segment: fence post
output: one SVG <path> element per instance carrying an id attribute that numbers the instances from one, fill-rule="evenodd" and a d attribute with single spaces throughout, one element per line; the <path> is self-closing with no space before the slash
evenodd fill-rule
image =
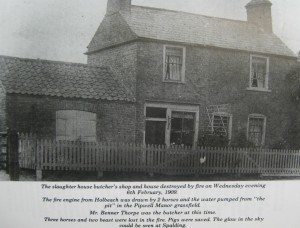
<path id="1" fill-rule="evenodd" d="M 103 154 L 102 154 L 104 149 L 103 148 L 102 144 L 101 143 L 99 147 L 99 143 L 97 143 L 96 150 L 96 163 L 97 177 L 98 179 L 102 179 L 104 177 L 103 166 Z"/>
<path id="2" fill-rule="evenodd" d="M 12 181 L 19 181 L 20 170 L 19 163 L 19 158 L 18 143 L 19 138 L 17 132 L 15 131 L 12 131 L 8 132 L 7 144 L 8 146 L 8 154 L 7 152 L 8 158 L 7 157 L 8 165 L 8 170 L 11 182 Z"/>
<path id="3" fill-rule="evenodd" d="M 9 129 L 7 128 L 6 134 L 7 132 L 6 137 L 6 174 L 9 174 L 9 146 L 8 137 Z"/>
<path id="4" fill-rule="evenodd" d="M 35 149 L 36 147 L 36 181 L 41 181 L 42 179 L 42 152 L 43 154 L 42 144 L 43 140 L 35 140 L 36 144 Z"/>

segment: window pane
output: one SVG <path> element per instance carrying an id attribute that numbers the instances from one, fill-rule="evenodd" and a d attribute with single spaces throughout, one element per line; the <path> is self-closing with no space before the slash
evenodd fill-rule
<path id="1" fill-rule="evenodd" d="M 166 48 L 165 65 L 165 79 L 168 80 L 181 81 L 182 79 L 182 75 L 183 55 L 183 48 L 169 47 Z"/>
<path id="2" fill-rule="evenodd" d="M 183 144 L 186 146 L 193 146 L 194 142 L 194 132 L 192 131 L 188 131 L 190 132 L 185 132 L 183 135 Z"/>
<path id="3" fill-rule="evenodd" d="M 171 145 L 179 145 L 192 146 L 194 141 L 194 137 L 195 119 L 195 115 L 194 113 L 180 112 L 172 112 L 171 133 L 170 138 L 171 142 Z"/>
<path id="4" fill-rule="evenodd" d="M 181 118 L 172 117 L 171 129 L 173 130 L 177 130 L 181 131 L 183 126 L 183 119 Z"/>
<path id="5" fill-rule="evenodd" d="M 262 144 L 263 130 L 264 122 L 264 118 L 250 118 L 249 121 L 248 137 L 249 141 L 253 143 L 255 146 L 259 146 Z"/>
<path id="6" fill-rule="evenodd" d="M 145 141 L 147 145 L 153 144 L 154 145 L 165 145 L 165 132 L 166 122 L 150 121 L 146 121 L 146 130 Z"/>
<path id="7" fill-rule="evenodd" d="M 159 108 L 147 107 L 146 110 L 146 117 L 151 118 L 166 118 L 166 108 Z"/>
<path id="8" fill-rule="evenodd" d="M 252 57 L 251 76 L 251 85 L 252 87 L 261 88 L 265 88 L 266 86 L 267 68 L 267 59 L 265 58 L 256 57 Z"/>

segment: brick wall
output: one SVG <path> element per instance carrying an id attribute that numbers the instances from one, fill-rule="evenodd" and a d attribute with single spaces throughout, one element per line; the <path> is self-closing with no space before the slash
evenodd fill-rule
<path id="1" fill-rule="evenodd" d="M 99 52 L 88 55 L 88 65 L 103 66 L 110 67 L 116 78 L 129 90 L 127 91 L 131 92 L 134 96 L 136 88 L 136 81 L 137 59 L 137 43 L 130 43 L 132 44 L 127 44 L 109 49 L 105 49 Z"/>
<path id="2" fill-rule="evenodd" d="M 266 145 L 272 146 L 282 139 L 288 128 L 290 119 L 291 110 L 293 110 L 292 104 L 285 86 L 285 76 L 295 63 L 295 60 L 279 57 L 264 55 L 269 58 L 269 88 L 270 92 L 262 92 L 246 90 L 249 86 L 250 70 L 250 53 L 225 51 L 223 50 L 209 49 L 210 54 L 204 54 L 212 66 L 212 73 L 207 66 L 203 68 L 204 73 L 209 79 L 208 83 L 209 87 L 209 103 L 214 104 L 219 104 L 226 103 L 231 104 L 233 117 L 233 124 L 232 135 L 234 139 L 242 135 L 246 136 L 248 117 L 249 114 L 261 114 L 267 116 L 266 137 Z M 199 51 L 200 53 L 200 49 L 194 49 L 194 52 Z"/>
<path id="3" fill-rule="evenodd" d="M 135 142 L 135 119 L 133 118 L 135 115 L 135 107 L 133 103 L 106 101 L 101 101 L 69 99 L 35 96 L 15 95 L 9 94 L 7 97 L 7 122 L 9 127 L 20 132 L 32 132 L 37 134 L 42 137 L 55 137 L 56 131 L 56 110 L 76 110 L 92 112 L 97 114 L 97 138 L 102 141 L 117 141 Z"/>
<path id="4" fill-rule="evenodd" d="M 249 85 L 250 69 L 250 55 L 255 53 L 250 53 L 210 48 L 190 46 L 186 46 L 186 83 L 182 84 L 178 84 L 162 82 L 163 76 L 163 45 L 166 43 L 154 42 L 139 42 L 138 49 L 137 97 L 137 129 L 140 130 L 137 134 L 138 138 L 142 137 L 142 132 L 144 128 L 144 116 L 143 109 L 145 100 L 159 100 L 167 102 L 173 102 L 182 103 L 186 102 L 199 103 L 200 109 L 200 131 L 203 131 L 207 120 L 207 116 L 205 106 L 211 104 L 231 104 L 231 113 L 233 116 L 233 125 L 232 134 L 233 140 L 242 134 L 246 135 L 247 129 L 248 114 L 262 114 L 267 117 L 266 144 L 271 146 L 281 139 L 286 130 L 289 123 L 290 117 L 291 104 L 284 85 L 284 80 L 287 73 L 295 63 L 296 59 L 289 59 L 281 57 L 268 56 L 270 59 L 270 69 L 269 88 L 272 92 L 257 92 L 246 90 Z"/>
<path id="5" fill-rule="evenodd" d="M 208 105 L 221 104 L 231 104 L 231 110 L 230 111 L 233 116 L 233 124 L 232 135 L 233 141 L 242 135 L 246 137 L 248 118 L 249 114 L 264 114 L 267 118 L 266 141 L 266 145 L 271 146 L 280 140 L 287 129 L 290 119 L 290 110 L 292 110 L 292 106 L 287 95 L 287 92 L 284 86 L 284 80 L 287 73 L 296 62 L 296 60 L 282 57 L 269 56 L 270 68 L 269 88 L 272 92 L 257 92 L 248 90 L 250 73 L 250 55 L 256 53 L 250 53 L 238 51 L 204 47 L 196 46 L 186 46 L 186 69 L 185 73 L 186 83 L 173 83 L 163 82 L 163 48 L 166 43 L 160 42 L 140 41 L 137 42 L 107 49 L 101 51 L 88 56 L 88 63 L 94 65 L 107 65 L 111 67 L 115 74 L 126 87 L 135 92 L 137 101 L 136 105 L 136 138 L 138 142 L 142 142 L 145 126 L 144 106 L 146 101 L 159 101 L 185 104 L 188 103 L 199 104 L 200 114 L 200 137 L 203 132 L 207 124 L 207 115 L 205 107 Z"/>
<path id="6" fill-rule="evenodd" d="M 0 131 L 2 132 L 6 130 L 6 120 L 5 109 L 6 99 L 6 95 L 3 87 L 0 81 Z"/>
<path id="7" fill-rule="evenodd" d="M 88 47 L 88 52 L 94 51 L 115 45 L 119 44 L 132 40 L 136 38 L 136 35 L 131 31 L 121 15 L 118 13 L 116 13 L 112 15 L 106 15 L 105 17 L 101 23 L 94 36 Z"/>
<path id="8" fill-rule="evenodd" d="M 190 103 L 199 105 L 201 110 L 205 107 L 206 95 L 206 91 L 202 89 L 204 82 L 202 85 L 196 83 L 198 79 L 197 77 L 191 77 L 191 74 L 187 70 L 185 83 L 177 83 L 163 82 L 163 48 L 165 43 L 147 42 L 138 42 L 138 56 L 137 91 L 137 139 L 142 140 L 144 136 L 145 123 L 144 108 L 146 100 L 155 101 L 160 101 L 170 103 L 179 103 L 183 104 Z"/>

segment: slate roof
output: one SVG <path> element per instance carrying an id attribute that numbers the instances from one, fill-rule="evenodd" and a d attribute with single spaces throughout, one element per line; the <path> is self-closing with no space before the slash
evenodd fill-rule
<path id="1" fill-rule="evenodd" d="M 107 68 L 89 66 L 85 64 L 70 63 L 42 60 L 24 59 L 4 56 L 0 56 L 0 79 L 7 93 L 12 93 L 34 95 L 41 95 L 70 98 L 96 99 L 123 101 L 134 101 L 134 97 L 128 93 L 124 87 L 115 79 L 111 71 Z"/>
<path id="2" fill-rule="evenodd" d="M 132 6 L 131 12 L 123 11 L 119 11 L 130 28 L 137 38 L 145 38 L 166 41 L 186 43 L 191 44 L 196 44 L 231 49 L 246 51 L 263 53 L 294 57 L 295 55 L 275 34 L 265 32 L 255 25 L 245 21 L 241 21 L 204 16 L 196 14 L 182 12 L 162 9 L 138 6 Z"/>

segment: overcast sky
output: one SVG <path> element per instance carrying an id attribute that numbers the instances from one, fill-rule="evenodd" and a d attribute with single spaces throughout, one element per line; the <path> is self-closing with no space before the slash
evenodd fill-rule
<path id="1" fill-rule="evenodd" d="M 0 55 L 4 55 L 29 58 L 35 58 L 75 62 L 86 62 L 86 56 L 83 54 L 101 21 L 105 13 L 107 0 L 0 0 Z M 133 0 L 133 4 L 185 11 L 204 15 L 242 20 L 246 20 L 246 11 L 244 7 L 250 0 Z M 275 32 L 296 54 L 300 49 L 300 0 L 271 0 L 273 4 L 273 23 Z"/>

